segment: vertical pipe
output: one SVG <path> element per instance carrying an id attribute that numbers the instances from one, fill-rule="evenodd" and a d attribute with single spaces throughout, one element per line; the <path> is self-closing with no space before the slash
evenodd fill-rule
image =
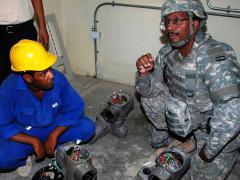
<path id="1" fill-rule="evenodd" d="M 129 4 L 119 3 L 115 3 L 113 0 L 110 4 L 110 2 L 103 3 L 97 6 L 94 12 L 94 24 L 92 30 L 93 31 L 97 31 L 97 22 L 98 24 L 97 17 L 97 13 L 100 8 L 101 7 L 106 5 L 110 5 L 114 7 L 115 6 L 121 6 L 126 7 L 141 8 L 150 9 L 161 10 L 161 7 L 152 6 L 140 5 Z M 95 77 L 97 77 L 97 65 L 98 55 L 97 44 L 97 40 L 98 39 L 94 38 L 94 46 L 95 62 Z"/>
<path id="2" fill-rule="evenodd" d="M 97 31 L 97 22 L 98 24 L 97 17 L 97 13 L 100 7 L 107 5 L 111 5 L 114 6 L 114 1 L 111 3 L 103 3 L 97 6 L 94 12 L 94 24 L 92 30 L 93 31 Z M 98 39 L 94 38 L 94 48 L 95 64 L 95 76 L 97 79 L 97 63 L 98 55 L 97 44 L 97 40 Z"/>

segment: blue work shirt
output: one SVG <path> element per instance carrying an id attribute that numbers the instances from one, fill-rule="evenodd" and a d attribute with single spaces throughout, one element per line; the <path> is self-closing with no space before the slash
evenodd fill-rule
<path id="1" fill-rule="evenodd" d="M 16 74 L 12 73 L 5 79 L 1 85 L 0 90 L 0 139 L 7 139 L 21 132 L 23 128 L 34 127 L 44 128 L 45 127 L 54 124 L 57 126 L 70 126 L 78 124 L 80 120 L 84 117 L 84 102 L 80 95 L 75 91 L 64 76 L 64 75 L 59 72 L 55 70 L 52 70 L 54 77 L 54 85 L 52 89 L 45 91 L 42 100 L 37 99 L 31 92 L 21 75 Z"/>

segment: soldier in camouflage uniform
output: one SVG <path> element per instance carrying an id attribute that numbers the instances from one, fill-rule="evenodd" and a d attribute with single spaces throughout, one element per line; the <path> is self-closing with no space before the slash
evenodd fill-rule
<path id="1" fill-rule="evenodd" d="M 152 141 L 160 146 L 168 143 L 169 136 L 169 132 L 181 137 L 186 137 L 193 134 L 196 141 L 196 149 L 192 157 L 191 167 L 190 172 L 192 180 L 219 180 L 227 178 L 232 169 L 237 158 L 240 145 L 240 69 L 234 51 L 229 45 L 217 41 L 207 34 L 204 33 L 204 27 L 208 16 L 199 0 L 168 0 L 162 5 L 161 20 L 161 25 L 167 32 L 169 43 L 161 48 L 155 61 L 149 53 L 140 57 L 137 61 L 136 88 L 142 97 L 141 102 L 146 113 L 153 125 L 153 136 Z"/>

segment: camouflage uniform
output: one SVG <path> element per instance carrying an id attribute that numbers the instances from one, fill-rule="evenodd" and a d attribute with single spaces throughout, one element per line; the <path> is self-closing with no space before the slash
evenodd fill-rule
<path id="1" fill-rule="evenodd" d="M 143 78 L 136 74 L 136 89 L 142 95 L 141 103 L 155 130 L 155 136 L 158 131 L 158 136 L 155 140 L 163 143 L 167 136 L 167 124 L 170 131 L 181 136 L 178 130 L 182 127 L 185 132 L 185 136 L 193 132 L 197 143 L 197 148 L 192 158 L 190 174 L 192 180 L 215 179 L 223 179 L 227 177 L 231 171 L 237 158 L 240 144 L 240 68 L 237 62 L 235 54 L 232 48 L 227 44 L 216 41 L 208 35 L 204 34 L 200 31 L 197 35 L 191 54 L 183 58 L 176 48 L 173 49 L 170 43 L 161 48 L 155 61 L 155 69 L 151 74 Z M 186 103 L 188 111 L 190 115 L 189 119 L 188 127 L 183 126 L 179 126 L 174 129 L 175 124 L 173 123 L 170 130 L 169 120 L 165 118 L 168 96 L 176 98 L 180 102 Z M 162 17 L 173 12 L 180 11 L 184 11 L 189 12 L 189 7 L 196 16 L 198 12 L 194 12 L 194 9 L 186 5 L 188 3 L 192 4 L 196 3 L 202 5 L 198 0 L 168 0 L 163 6 Z M 199 152 L 205 143 L 206 145 L 204 151 L 206 157 L 210 159 L 214 158 L 212 162 L 208 163 L 204 162 L 199 156 Z M 179 5 L 174 7 L 174 3 Z M 179 6 L 182 2 L 183 7 Z"/>

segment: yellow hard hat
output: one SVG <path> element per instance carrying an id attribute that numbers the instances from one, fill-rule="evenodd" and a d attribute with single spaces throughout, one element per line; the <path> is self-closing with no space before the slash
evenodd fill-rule
<path id="1" fill-rule="evenodd" d="M 28 71 L 42 71 L 48 68 L 53 65 L 56 61 L 57 57 L 55 55 L 48 52 L 45 49 L 39 42 L 31 40 L 24 39 L 22 40 L 21 40 L 12 47 L 10 51 L 10 55 L 11 67 L 12 70 L 17 72 Z"/>

